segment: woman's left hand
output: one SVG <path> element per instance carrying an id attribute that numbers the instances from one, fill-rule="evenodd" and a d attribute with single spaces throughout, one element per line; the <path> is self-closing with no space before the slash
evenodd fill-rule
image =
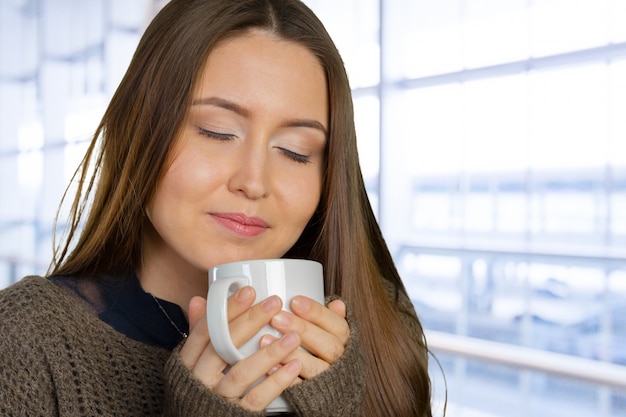
<path id="1" fill-rule="evenodd" d="M 343 355 L 347 343 L 350 336 L 350 331 L 346 318 L 346 307 L 343 301 L 337 299 L 329 303 L 327 307 L 305 296 L 296 296 L 291 302 L 290 307 L 294 314 L 283 311 L 274 316 L 271 322 L 272 327 L 284 334 L 291 332 L 297 332 L 301 338 L 301 346 L 308 350 L 297 349 L 285 362 L 297 358 L 302 364 L 302 369 L 300 375 L 301 379 L 310 379 L 324 372 L 338 359 Z M 270 343 L 276 339 L 268 334 L 261 339 L 262 346 Z"/>

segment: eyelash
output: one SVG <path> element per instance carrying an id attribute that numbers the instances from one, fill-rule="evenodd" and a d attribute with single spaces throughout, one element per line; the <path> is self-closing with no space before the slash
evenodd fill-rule
<path id="1" fill-rule="evenodd" d="M 276 147 L 283 155 L 297 163 L 302 164 L 307 164 L 311 162 L 309 156 L 297 153 L 282 147 Z M 230 134 L 225 134 L 212 131 L 201 128 L 198 128 L 199 133 L 204 136 L 221 141 L 228 141 L 233 139 L 237 136 Z"/>
<path id="2" fill-rule="evenodd" d="M 199 133 L 210 138 L 222 141 L 226 141 L 234 139 L 236 136 L 232 134 L 225 134 L 212 131 L 201 128 L 198 128 Z"/>
<path id="3" fill-rule="evenodd" d="M 311 162 L 309 156 L 303 155 L 289 150 L 284 148 L 278 147 L 279 150 L 287 157 L 300 164 L 307 164 Z"/>

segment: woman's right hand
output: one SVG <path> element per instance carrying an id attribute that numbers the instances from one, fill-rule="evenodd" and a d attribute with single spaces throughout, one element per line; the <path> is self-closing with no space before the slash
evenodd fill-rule
<path id="1" fill-rule="evenodd" d="M 206 299 L 194 296 L 189 303 L 189 316 L 190 334 L 180 352 L 181 359 L 187 368 L 214 393 L 250 411 L 262 411 L 278 396 L 298 379 L 302 366 L 298 360 L 293 360 L 281 365 L 291 353 L 302 343 L 297 333 L 289 333 L 245 359 L 238 362 L 224 373 L 229 365 L 217 353 L 211 344 L 206 321 Z M 255 297 L 254 289 L 250 287 L 243 287 L 228 299 L 228 316 L 230 332 L 235 346 L 240 346 L 251 338 L 281 310 L 282 303 L 279 297 L 273 296 L 251 307 Z M 269 374 L 267 378 L 246 393 L 250 386 L 260 378 Z"/>

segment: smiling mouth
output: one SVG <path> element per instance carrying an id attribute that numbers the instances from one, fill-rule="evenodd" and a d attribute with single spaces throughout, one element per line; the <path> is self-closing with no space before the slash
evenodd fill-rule
<path id="1" fill-rule="evenodd" d="M 250 217 L 241 213 L 211 213 L 211 215 L 218 223 L 231 232 L 242 237 L 253 237 L 258 235 L 269 229 L 269 225 L 262 219 L 255 217 Z"/>

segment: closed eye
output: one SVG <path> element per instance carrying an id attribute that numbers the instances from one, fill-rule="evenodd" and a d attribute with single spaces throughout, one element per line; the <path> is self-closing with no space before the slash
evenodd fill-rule
<path id="1" fill-rule="evenodd" d="M 282 147 L 277 147 L 283 155 L 284 155 L 289 158 L 298 163 L 304 164 L 311 163 L 310 158 L 309 156 L 297 153 Z"/>
<path id="2" fill-rule="evenodd" d="M 301 154 L 282 147 L 276 147 L 283 155 L 292 160 L 298 163 L 302 164 L 306 164 L 311 163 L 310 156 Z M 238 136 L 231 134 L 221 133 L 198 127 L 198 132 L 202 135 L 214 139 L 221 141 L 229 141 L 234 139 Z"/>
<path id="3" fill-rule="evenodd" d="M 198 127 L 198 132 L 202 135 L 206 136 L 210 138 L 215 139 L 222 141 L 228 141 L 233 139 L 237 136 L 233 134 L 228 134 L 216 132 L 208 130 Z"/>

